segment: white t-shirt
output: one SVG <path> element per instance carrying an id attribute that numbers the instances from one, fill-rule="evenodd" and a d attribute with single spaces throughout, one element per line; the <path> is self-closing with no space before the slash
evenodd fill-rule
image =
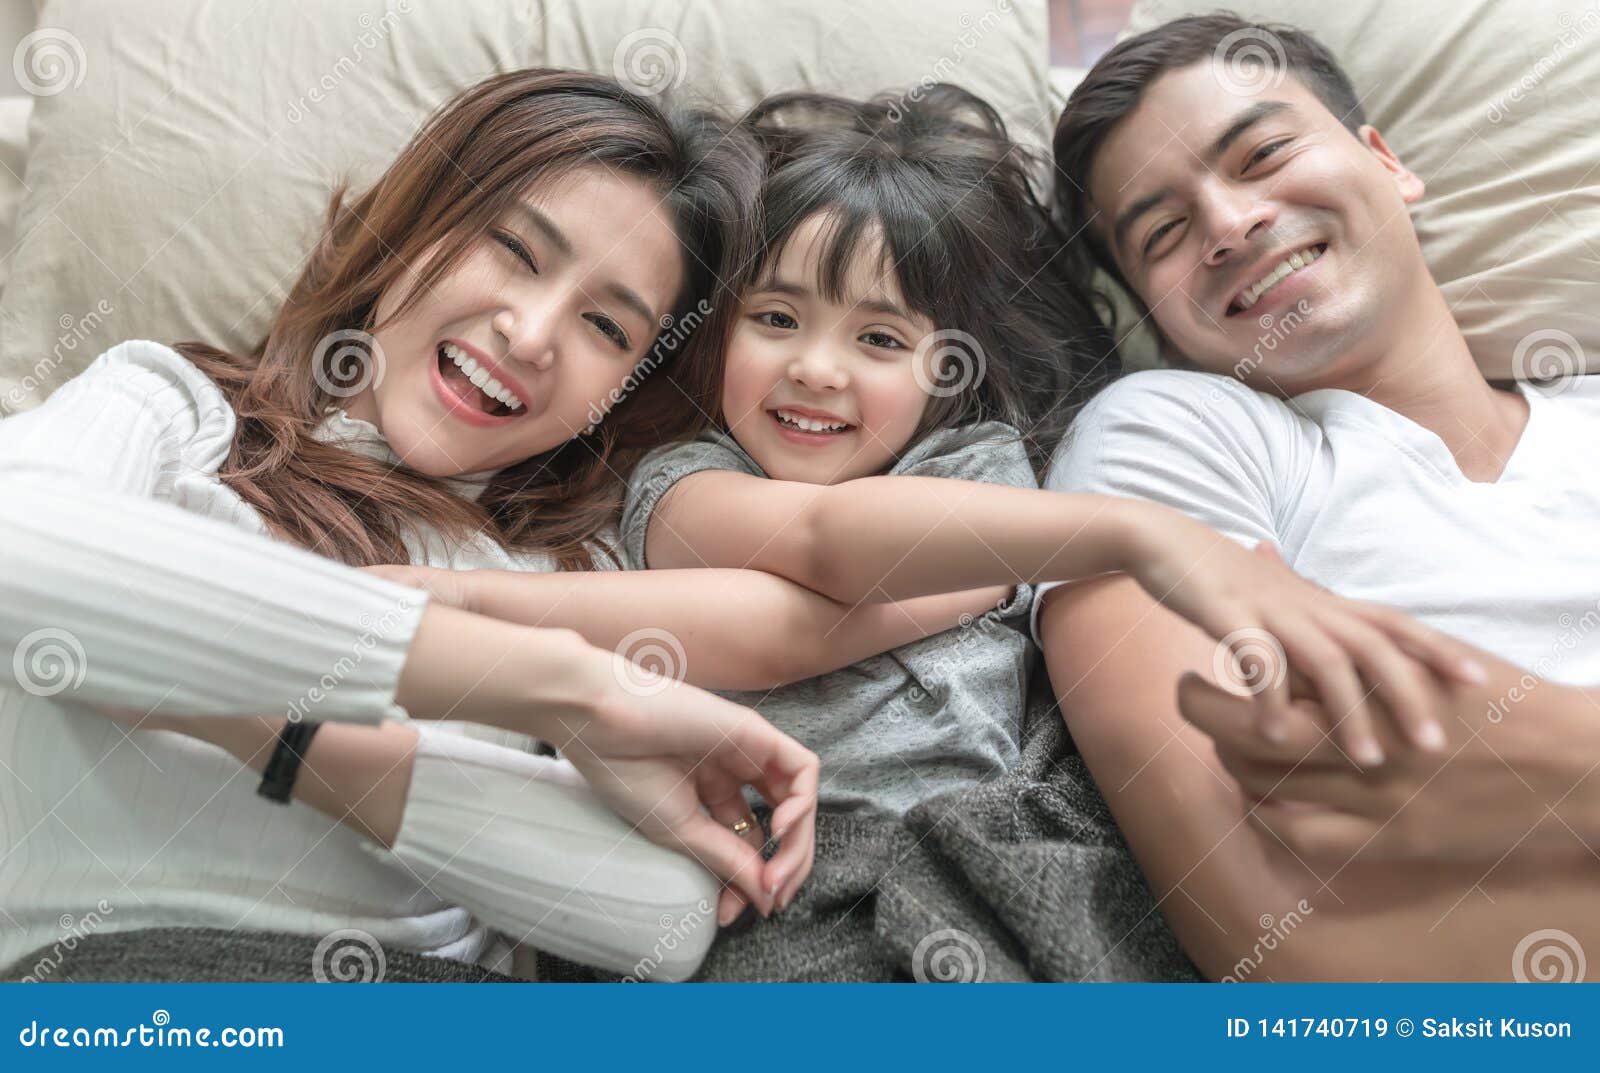
<path id="1" fill-rule="evenodd" d="M 1247 546 L 1270 538 L 1298 573 L 1345 596 L 1391 605 L 1552 681 L 1576 684 L 1600 683 L 1600 479 L 1594 462 L 1600 442 L 1600 376 L 1580 377 L 1550 388 L 1524 387 L 1531 411 L 1522 436 L 1497 482 L 1470 482 L 1436 433 L 1361 395 L 1340 389 L 1317 390 L 1286 400 L 1262 394 L 1227 376 L 1160 369 L 1136 373 L 1108 388 L 1085 408 L 1059 449 L 1045 483 L 1051 489 L 1141 498 L 1177 508 Z"/>

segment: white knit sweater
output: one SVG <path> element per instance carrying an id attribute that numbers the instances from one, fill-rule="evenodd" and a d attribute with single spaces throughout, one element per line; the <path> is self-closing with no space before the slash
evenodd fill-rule
<path id="1" fill-rule="evenodd" d="M 187 925 L 286 931 L 318 937 L 359 928 L 380 944 L 508 968 L 509 938 L 627 973 L 645 959 L 658 978 L 692 973 L 716 931 L 713 919 L 684 936 L 683 921 L 715 905 L 717 883 L 698 864 L 645 842 L 595 798 L 568 764 L 527 753 L 528 739 L 477 727 L 423 722 L 402 825 L 392 851 L 298 802 L 282 807 L 256 795 L 258 777 L 220 749 L 163 730 L 132 733 L 78 706 L 90 702 L 209 715 L 281 714 L 298 701 L 317 719 L 372 723 L 409 715 L 393 702 L 398 676 L 427 595 L 269 538 L 259 515 L 216 477 L 234 439 L 235 415 L 216 385 L 174 350 L 135 340 L 107 351 L 38 409 L 0 421 L 0 965 L 73 934 L 92 911 L 100 929 Z M 546 570 L 554 564 L 542 557 L 509 555 L 486 538 L 462 549 L 430 535 L 411 560 L 436 566 Z M 375 427 L 333 410 L 317 437 L 398 463 Z M 463 495 L 479 495 L 487 474 L 459 478 Z"/>

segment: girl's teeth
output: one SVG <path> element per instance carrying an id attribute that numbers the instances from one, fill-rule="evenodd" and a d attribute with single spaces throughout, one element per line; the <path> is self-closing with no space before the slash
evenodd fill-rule
<path id="1" fill-rule="evenodd" d="M 778 411 L 778 417 L 783 423 L 793 426 L 805 431 L 816 432 L 835 432 L 842 431 L 850 426 L 843 424 L 837 424 L 825 422 L 790 413 L 786 411 Z"/>

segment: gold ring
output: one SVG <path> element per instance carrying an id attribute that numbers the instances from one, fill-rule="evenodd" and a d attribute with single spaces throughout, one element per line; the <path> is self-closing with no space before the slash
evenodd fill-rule
<path id="1" fill-rule="evenodd" d="M 742 835 L 752 828 L 752 824 L 747 818 L 742 818 L 732 825 L 732 830 L 735 834 Z"/>

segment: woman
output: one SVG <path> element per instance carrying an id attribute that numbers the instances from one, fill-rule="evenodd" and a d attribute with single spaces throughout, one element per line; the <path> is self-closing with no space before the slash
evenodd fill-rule
<path id="1" fill-rule="evenodd" d="M 760 175 L 755 153 L 708 117 L 670 117 L 603 77 L 521 70 L 470 88 L 427 123 L 374 188 L 349 204 L 335 194 L 325 231 L 261 346 L 241 358 L 198 344 L 123 343 L 35 410 L 0 423 L 0 640 L 16 655 L 0 699 L 0 900 L 15 926 L 0 934 L 0 965 L 60 936 L 60 920 L 99 903 L 110 930 L 173 924 L 322 935 L 353 926 L 388 946 L 507 968 L 510 938 L 625 972 L 659 941 L 662 915 L 708 914 L 717 885 L 701 865 L 641 838 L 686 851 L 740 892 L 722 896 L 723 919 L 749 901 L 767 913 L 809 870 L 817 760 L 750 711 L 670 680 L 640 684 L 622 661 L 563 630 L 529 629 L 454 609 L 357 567 L 392 561 L 528 569 L 595 566 L 617 507 L 617 475 L 641 449 L 692 430 L 694 384 L 633 375 L 665 324 L 710 309 L 673 371 L 692 379 L 695 347 L 721 335 L 717 287 L 748 252 L 740 217 Z M 331 722 L 309 744 L 292 794 L 342 823 L 260 800 L 237 763 L 263 768 L 286 717 Z M 748 784 L 768 799 L 780 850 L 767 862 L 740 792 Z M 706 926 L 654 966 L 657 976 L 687 976 L 712 938 Z M 86 706 L 130 709 L 142 729 L 186 730 L 234 753 L 173 733 L 128 735 Z M 512 745 L 482 741 L 411 715 L 503 727 Z M 532 737 L 559 745 L 571 766 L 513 746 Z"/>

